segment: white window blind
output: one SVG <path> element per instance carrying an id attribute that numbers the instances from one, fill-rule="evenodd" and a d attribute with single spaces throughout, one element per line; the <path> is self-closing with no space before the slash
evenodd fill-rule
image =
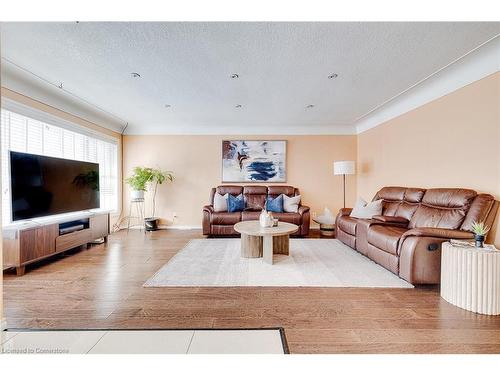
<path id="1" fill-rule="evenodd" d="M 2 108 L 1 113 L 1 162 L 2 184 L 2 222 L 7 224 L 11 221 L 10 183 L 8 154 L 9 150 L 97 163 L 99 164 L 100 184 L 100 207 L 105 209 L 116 210 L 118 206 L 118 169 L 117 144 L 113 142 L 83 134 L 31 118 Z"/>

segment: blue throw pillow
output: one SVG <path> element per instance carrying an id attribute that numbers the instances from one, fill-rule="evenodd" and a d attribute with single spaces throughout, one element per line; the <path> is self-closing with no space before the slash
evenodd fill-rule
<path id="1" fill-rule="evenodd" d="M 281 195 L 275 198 L 267 197 L 266 203 L 266 207 L 267 211 L 275 212 L 278 213 L 282 213 L 283 211 L 283 195 Z"/>
<path id="2" fill-rule="evenodd" d="M 236 212 L 243 211 L 245 207 L 244 198 L 243 194 L 237 195 L 239 196 L 235 197 L 230 194 L 228 194 L 227 202 L 228 212 Z"/>

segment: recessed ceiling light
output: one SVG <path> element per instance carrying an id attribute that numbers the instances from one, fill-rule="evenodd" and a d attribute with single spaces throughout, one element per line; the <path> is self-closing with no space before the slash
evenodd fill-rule
<path id="1" fill-rule="evenodd" d="M 165 104 L 164 107 L 167 108 L 171 108 L 171 105 L 169 104 Z"/>
<path id="2" fill-rule="evenodd" d="M 242 105 L 240 104 L 238 104 L 234 107 L 237 108 L 242 108 Z"/>
<path id="3" fill-rule="evenodd" d="M 136 72 L 131 72 L 133 73 L 130 73 L 133 78 L 140 78 L 141 76 L 140 74 Z"/>
<path id="4" fill-rule="evenodd" d="M 314 108 L 314 105 L 312 104 L 310 104 L 306 106 L 306 109 L 309 109 Z"/>
<path id="5" fill-rule="evenodd" d="M 337 73 L 333 73 L 329 75 L 328 78 L 329 79 L 334 79 L 338 77 L 338 74 Z"/>
<path id="6" fill-rule="evenodd" d="M 239 78 L 239 75 L 235 73 L 234 73 L 230 75 L 230 78 L 235 79 Z"/>

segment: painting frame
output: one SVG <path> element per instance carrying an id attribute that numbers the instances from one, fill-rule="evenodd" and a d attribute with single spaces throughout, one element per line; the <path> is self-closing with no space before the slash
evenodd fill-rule
<path id="1" fill-rule="evenodd" d="M 277 183 L 287 183 L 287 153 L 288 144 L 286 139 L 223 139 L 221 142 L 221 179 L 222 183 L 253 183 L 251 184 L 262 183 L 268 184 Z M 280 164 L 282 167 L 281 175 L 279 178 L 275 178 L 271 180 L 257 180 L 249 178 L 243 179 L 227 178 L 228 173 L 226 169 L 225 162 L 224 151 L 226 142 L 233 143 L 263 143 L 280 144 L 283 150 L 282 157 Z"/>

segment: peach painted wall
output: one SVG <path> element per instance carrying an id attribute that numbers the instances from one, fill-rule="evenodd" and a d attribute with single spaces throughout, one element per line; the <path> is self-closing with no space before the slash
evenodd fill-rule
<path id="1" fill-rule="evenodd" d="M 367 199 L 371 199 L 376 191 L 384 185 L 394 185 L 424 187 L 462 187 L 492 194 L 500 200 L 500 73 L 496 73 L 425 105 L 358 135 L 358 168 L 357 189 L 359 194 Z M 494 239 L 496 246 L 500 248 L 500 222 L 498 216 L 489 240 Z"/>
<path id="2" fill-rule="evenodd" d="M 326 205 L 336 213 L 342 205 L 342 177 L 333 175 L 333 160 L 356 160 L 356 136 L 230 136 L 208 135 L 193 136 L 175 135 L 141 136 L 123 136 L 123 148 L 124 176 L 129 176 L 134 166 L 149 166 L 174 171 L 176 178 L 174 183 L 161 186 L 158 193 L 157 204 L 157 216 L 167 220 L 165 224 L 178 226 L 201 227 L 202 213 L 202 206 L 208 203 L 210 189 L 221 184 L 221 161 L 222 139 L 287 139 L 287 184 L 298 187 L 301 191 L 303 203 L 311 207 L 311 212 L 320 213 Z M 356 176 L 347 176 L 347 201 L 351 206 L 356 196 Z M 128 207 L 130 188 L 124 185 L 124 208 Z M 177 215 L 176 220 L 172 221 L 174 211 Z"/>

